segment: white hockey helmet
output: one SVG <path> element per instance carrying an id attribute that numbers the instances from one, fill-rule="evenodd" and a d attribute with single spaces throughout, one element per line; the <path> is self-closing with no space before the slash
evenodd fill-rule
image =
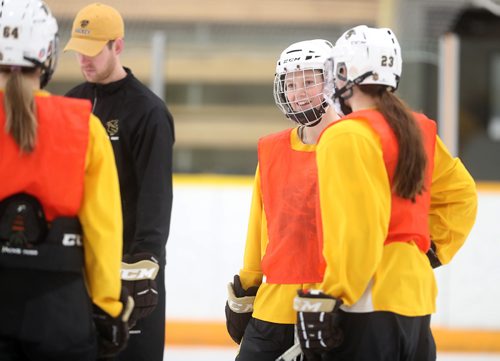
<path id="1" fill-rule="evenodd" d="M 345 32 L 337 41 L 335 45 L 335 77 L 348 83 L 341 89 L 337 89 L 337 96 L 341 96 L 355 85 L 370 84 L 384 85 L 389 87 L 393 91 L 397 89 L 402 70 L 402 62 L 401 49 L 398 40 L 390 28 L 371 28 L 364 25 L 360 25 Z"/>
<path id="2" fill-rule="evenodd" d="M 278 107 L 287 117 L 301 125 L 309 126 L 313 126 L 319 123 L 328 105 L 325 100 L 329 95 L 325 93 L 325 82 L 326 72 L 331 73 L 330 67 L 326 65 L 331 58 L 333 46 L 329 41 L 321 39 L 315 39 L 295 43 L 286 48 L 281 54 L 277 62 L 274 83 L 274 96 L 275 102 Z M 316 87 L 321 86 L 321 92 L 315 96 L 319 99 L 307 99 L 304 104 L 298 108 L 293 106 L 287 95 L 287 86 L 285 80 L 293 76 L 304 81 L 305 76 L 305 72 L 310 70 L 314 71 L 316 76 L 314 76 L 315 82 L 312 86 Z M 307 89 L 308 85 L 304 83 L 302 88 Z"/>
<path id="3" fill-rule="evenodd" d="M 55 69 L 57 62 L 58 40 L 58 26 L 56 20 L 52 15 L 50 10 L 44 2 L 40 0 L 2 0 L 0 3 L 0 28 L 2 39 L 0 42 L 0 65 L 26 67 L 40 67 L 42 73 L 40 79 L 40 84 L 42 88 L 48 83 Z"/>

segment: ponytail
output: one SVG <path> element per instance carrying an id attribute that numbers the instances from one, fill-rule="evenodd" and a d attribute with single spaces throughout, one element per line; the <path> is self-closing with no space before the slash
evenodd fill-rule
<path id="1" fill-rule="evenodd" d="M 23 153 L 31 153 L 35 147 L 37 131 L 37 122 L 35 110 L 35 106 L 32 83 L 27 80 L 20 68 L 13 68 L 9 73 L 5 88 L 5 101 L 6 116 L 5 131 L 11 135 Z M 25 69 L 26 73 L 32 71 L 32 69 Z"/>
<path id="2" fill-rule="evenodd" d="M 378 110 L 380 111 L 394 132 L 399 146 L 399 153 L 393 181 L 393 191 L 400 197 L 414 201 L 416 196 L 421 194 L 424 190 L 424 179 L 427 162 L 427 156 L 424 148 L 421 130 L 410 109 L 406 104 L 384 86 L 378 85 L 360 85 L 361 91 L 373 97 L 377 103 Z"/>

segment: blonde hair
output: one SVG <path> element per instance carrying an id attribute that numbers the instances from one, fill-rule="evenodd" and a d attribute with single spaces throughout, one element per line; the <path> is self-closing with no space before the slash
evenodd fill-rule
<path id="1" fill-rule="evenodd" d="M 36 118 L 36 114 L 32 83 L 26 79 L 25 73 L 33 72 L 33 69 L 29 69 L 13 68 L 8 71 L 8 77 L 5 88 L 5 97 L 4 101 L 6 117 L 5 131 L 10 134 L 18 145 L 22 153 L 31 153 L 35 148 L 37 132 L 37 127 L 38 123 Z"/>

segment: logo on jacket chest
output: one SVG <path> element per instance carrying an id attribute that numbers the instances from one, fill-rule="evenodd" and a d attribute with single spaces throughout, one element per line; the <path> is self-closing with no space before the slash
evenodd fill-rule
<path id="1" fill-rule="evenodd" d="M 119 133 L 119 120 L 117 119 L 111 119 L 113 120 L 108 120 L 105 125 L 106 130 L 110 138 L 110 140 L 119 140 L 118 131 Z"/>

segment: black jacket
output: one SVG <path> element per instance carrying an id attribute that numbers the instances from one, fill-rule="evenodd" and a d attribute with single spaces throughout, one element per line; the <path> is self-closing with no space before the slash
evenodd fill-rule
<path id="1" fill-rule="evenodd" d="M 175 138 L 173 119 L 164 102 L 138 80 L 134 76 L 129 69 L 125 68 L 127 75 L 124 79 L 104 85 L 86 82 L 70 90 L 66 95 L 71 97 L 89 99 L 93 105 L 93 112 L 101 121 L 109 135 L 115 155 L 120 184 L 123 218 L 124 254 L 132 254 L 145 251 L 154 253 L 163 262 L 165 258 L 165 247 L 169 232 L 172 203 L 172 149 Z"/>

